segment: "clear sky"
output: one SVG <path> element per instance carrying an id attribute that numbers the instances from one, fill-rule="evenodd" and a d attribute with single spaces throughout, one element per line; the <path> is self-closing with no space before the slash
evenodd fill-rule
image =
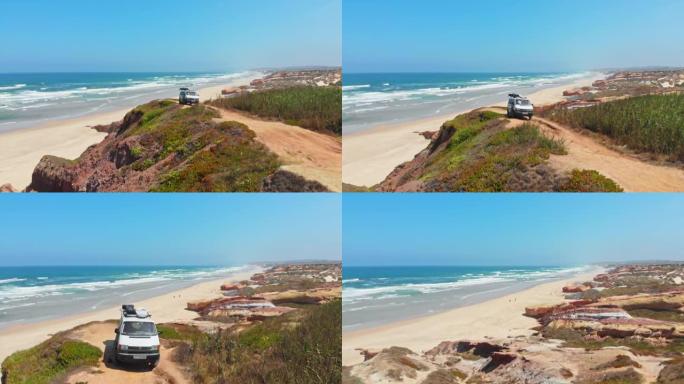
<path id="1" fill-rule="evenodd" d="M 343 64 L 346 72 L 480 72 L 497 71 L 520 72 L 543 72 L 588 70 L 602 68 L 620 68 L 636 66 L 684 66 L 684 0 L 518 0 L 514 1 L 496 0 L 459 1 L 447 0 L 343 0 Z"/>
<path id="2" fill-rule="evenodd" d="M 48 0 L 1 0 L 0 5 L 0 72 L 157 71 L 220 71 L 270 67 L 321 65 L 339 66 L 341 62 L 341 0 L 124 0 L 109 1 L 75 0 L 62 1 Z"/>
<path id="3" fill-rule="evenodd" d="M 684 194 L 678 194 L 501 194 L 346 194 L 343 198 L 343 260 L 345 266 L 364 265 L 581 265 L 595 262 L 637 260 L 684 260 Z"/>
<path id="4" fill-rule="evenodd" d="M 32 194 L 14 195 L 6 194 L 0 198 L 0 265 L 233 265 L 256 261 L 278 261 L 312 259 L 340 260 L 341 240 L 340 196 L 336 194 L 143 194 L 128 193 L 102 194 Z"/>

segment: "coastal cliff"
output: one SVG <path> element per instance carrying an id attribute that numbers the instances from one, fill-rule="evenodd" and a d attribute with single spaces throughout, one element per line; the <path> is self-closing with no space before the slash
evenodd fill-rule
<path id="1" fill-rule="evenodd" d="M 526 308 L 524 315 L 536 319 L 539 324 L 531 336 L 511 335 L 504 339 L 487 338 L 480 340 L 447 340 L 424 352 L 419 352 L 398 346 L 388 346 L 380 350 L 358 350 L 365 362 L 343 368 L 343 383 L 388 383 L 397 382 L 423 384 L 474 383 L 652 383 L 666 384 L 683 383 L 684 376 L 684 266 L 680 264 L 618 265 L 590 281 L 564 286 L 565 302 L 559 305 Z"/>
<path id="2" fill-rule="evenodd" d="M 439 130 L 414 133 L 430 140 L 429 144 L 412 159 L 398 166 L 381 182 L 369 189 L 377 191 L 476 192 L 554 191 L 561 192 L 684 191 L 684 136 L 681 129 L 684 81 L 684 71 L 680 70 L 618 72 L 588 86 L 564 91 L 565 100 L 559 103 L 535 107 L 535 117 L 528 121 L 506 117 L 506 107 L 481 108 L 458 116 L 443 123 Z M 345 189 L 351 191 L 358 189 L 348 184 Z"/>
<path id="3" fill-rule="evenodd" d="M 91 146 L 77 159 L 73 161 L 52 156 L 44 156 L 34 170 L 31 183 L 26 191 L 51 192 L 149 191 L 327 191 L 323 185 L 281 169 L 278 157 L 255 139 L 255 134 L 246 125 L 233 121 L 215 121 L 219 116 L 217 111 L 205 105 L 186 107 L 179 105 L 174 100 L 157 100 L 134 108 L 121 121 L 95 128 L 109 133 L 101 143 Z"/>

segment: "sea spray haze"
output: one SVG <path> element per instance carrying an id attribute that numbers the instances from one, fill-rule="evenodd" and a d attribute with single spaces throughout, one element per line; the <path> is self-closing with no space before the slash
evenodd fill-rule
<path id="1" fill-rule="evenodd" d="M 249 270 L 250 266 L 222 267 L 162 266 L 46 266 L 44 267 L 0 267 L 0 328 L 15 324 L 45 320 L 71 314 L 118 306 L 122 301 L 135 302 L 193 285 L 206 280 L 228 277 L 238 272 Z"/>
<path id="2" fill-rule="evenodd" d="M 586 266 L 570 267 L 551 267 L 547 266 L 533 267 L 449 266 L 418 266 L 406 267 L 400 266 L 370 267 L 351 266 L 344 267 L 343 294 L 343 330 L 353 330 L 438 312 L 458 307 L 477 303 L 522 290 L 541 283 L 568 277 L 590 268 Z"/>
<path id="3" fill-rule="evenodd" d="M 590 72 L 576 73 L 345 73 L 343 91 L 343 116 L 345 133 L 351 133 L 380 123 L 393 123 L 457 113 L 487 104 L 500 104 L 506 101 L 506 95 L 511 92 L 527 94 L 543 89 L 568 84 L 579 79 L 596 75 Z"/>

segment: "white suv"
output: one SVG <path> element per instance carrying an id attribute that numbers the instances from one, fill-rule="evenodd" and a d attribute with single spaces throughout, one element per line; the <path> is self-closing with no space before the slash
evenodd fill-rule
<path id="1" fill-rule="evenodd" d="M 179 97 L 179 104 L 186 105 L 199 104 L 200 99 L 199 97 L 199 93 L 195 91 L 193 91 L 187 88 L 180 88 Z"/>
<path id="2" fill-rule="evenodd" d="M 533 112 L 534 108 L 533 104 L 526 98 L 519 95 L 519 94 L 512 93 L 507 96 L 509 96 L 507 108 L 507 118 L 518 117 L 527 117 L 531 120 L 533 116 Z"/>
<path id="3" fill-rule="evenodd" d="M 144 362 L 149 365 L 154 367 L 158 364 L 160 356 L 160 343 L 157 329 L 148 312 L 144 309 L 135 309 L 134 305 L 122 305 L 121 316 L 119 326 L 115 331 L 116 335 L 115 340 L 115 360 L 118 362 Z"/>

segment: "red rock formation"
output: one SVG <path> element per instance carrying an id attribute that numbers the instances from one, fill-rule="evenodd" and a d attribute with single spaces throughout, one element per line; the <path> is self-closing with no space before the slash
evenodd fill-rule
<path id="1" fill-rule="evenodd" d="M 0 193 L 14 192 L 18 192 L 11 184 L 7 183 L 7 184 L 0 185 Z"/>

